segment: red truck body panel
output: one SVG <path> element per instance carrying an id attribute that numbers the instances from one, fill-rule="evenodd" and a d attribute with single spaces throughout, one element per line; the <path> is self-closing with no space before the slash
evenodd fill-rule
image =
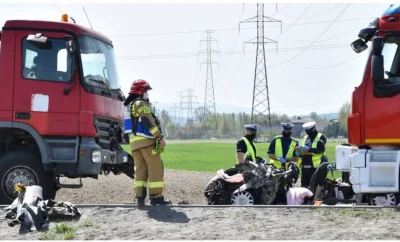
<path id="1" fill-rule="evenodd" d="M 400 120 L 400 110 L 399 106 L 400 102 L 400 94 L 398 94 L 389 98 L 378 98 L 373 95 L 374 84 L 371 78 L 371 61 L 372 53 L 370 53 L 365 70 L 363 80 L 359 87 L 358 86 L 352 95 L 352 108 L 350 116 L 348 118 L 348 135 L 349 143 L 356 146 L 371 145 L 389 145 L 400 144 L 400 129 L 397 128 Z M 394 10 L 396 14 L 392 14 L 385 16 L 381 16 L 378 21 L 378 31 L 400 31 L 400 15 L 398 10 Z M 388 21 L 393 17 L 397 17 L 398 21 Z"/>
<path id="2" fill-rule="evenodd" d="M 94 126 L 94 115 L 101 116 L 116 120 L 123 121 L 123 106 L 122 102 L 108 97 L 96 95 L 86 92 L 79 81 L 79 74 L 78 69 L 75 69 L 74 78 L 75 84 L 68 96 L 63 94 L 63 89 L 71 86 L 71 83 L 65 83 L 61 82 L 24 79 L 22 75 L 23 70 L 22 59 L 22 39 L 37 32 L 41 32 L 47 37 L 63 38 L 63 36 L 67 34 L 59 31 L 64 30 L 71 31 L 78 35 L 87 35 L 101 40 L 110 44 L 112 43 L 110 39 L 100 33 L 82 26 L 72 23 L 45 21 L 11 20 L 5 23 L 1 40 L 2 48 L 0 54 L 0 95 L 3 99 L 0 103 L 0 121 L 14 121 L 26 123 L 34 128 L 41 136 L 85 136 L 94 137 L 98 135 Z M 30 113 L 30 119 L 26 120 L 22 119 L 16 119 L 16 112 L 20 112 Z M 32 31 L 32 29 L 42 29 L 44 30 Z"/>

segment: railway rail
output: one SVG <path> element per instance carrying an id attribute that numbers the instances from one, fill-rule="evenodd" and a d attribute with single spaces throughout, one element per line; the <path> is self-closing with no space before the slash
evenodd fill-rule
<path id="1" fill-rule="evenodd" d="M 306 209 L 350 209 L 348 208 L 357 209 L 372 209 L 383 208 L 388 209 L 388 208 L 392 209 L 396 209 L 400 211 L 400 206 L 384 206 L 362 205 L 345 204 L 343 205 L 323 205 L 319 206 L 311 205 L 206 205 L 186 204 L 178 205 L 167 205 L 164 207 L 173 208 L 234 208 L 232 207 L 239 208 L 283 208 Z M 94 207 L 103 208 L 137 208 L 137 204 L 73 204 L 78 208 L 96 208 Z M 0 205 L 0 209 L 3 209 L 10 205 Z M 146 207 L 150 208 L 155 206 L 147 205 Z"/>

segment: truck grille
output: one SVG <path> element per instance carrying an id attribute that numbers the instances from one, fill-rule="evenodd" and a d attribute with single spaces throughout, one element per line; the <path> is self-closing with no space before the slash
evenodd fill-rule
<path id="1" fill-rule="evenodd" d="M 100 146 L 104 149 L 110 149 L 110 134 L 109 136 L 110 129 L 110 125 L 114 122 L 120 124 L 122 128 L 123 126 L 123 122 L 118 120 L 115 120 L 108 118 L 97 116 L 96 115 L 94 125 L 96 129 L 98 135 L 97 140 Z"/>

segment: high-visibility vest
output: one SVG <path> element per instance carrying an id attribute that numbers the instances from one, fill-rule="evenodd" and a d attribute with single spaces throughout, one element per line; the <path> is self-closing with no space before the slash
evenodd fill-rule
<path id="1" fill-rule="evenodd" d="M 325 151 L 324 153 L 316 154 L 312 154 L 312 159 L 313 167 L 316 168 L 320 165 L 321 159 L 324 154 L 325 156 Z M 320 133 L 318 133 L 313 142 L 311 148 L 317 148 L 317 144 L 320 139 L 320 137 L 323 135 Z M 308 135 L 307 135 L 303 138 L 301 146 L 305 146 L 305 143 L 308 137 Z M 303 162 L 302 161 L 301 159 L 299 165 Z"/>
<path id="2" fill-rule="evenodd" d="M 282 140 L 282 135 L 280 135 L 275 137 L 275 156 L 278 157 L 283 157 L 283 150 L 282 143 L 281 138 Z M 289 147 L 289 149 L 285 157 L 284 158 L 288 159 L 293 157 L 294 148 L 296 144 L 296 142 L 295 140 L 291 138 L 291 143 Z M 281 166 L 281 162 L 274 160 L 274 166 L 278 168 L 282 167 Z M 287 162 L 286 164 L 286 169 L 289 164 Z"/>
<path id="3" fill-rule="evenodd" d="M 245 143 L 247 148 L 247 151 L 246 155 L 249 154 L 251 155 L 253 161 L 256 161 L 256 150 L 257 152 L 256 146 L 253 141 L 253 144 L 255 148 L 255 151 L 249 141 L 246 137 L 242 137 L 242 141 L 243 139 Z"/>

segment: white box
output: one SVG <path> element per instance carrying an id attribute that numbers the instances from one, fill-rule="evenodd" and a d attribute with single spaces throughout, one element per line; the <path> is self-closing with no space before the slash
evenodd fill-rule
<path id="1" fill-rule="evenodd" d="M 335 153 L 336 169 L 340 171 L 350 171 L 351 165 L 350 160 L 350 156 L 358 151 L 358 148 L 353 147 L 349 146 L 344 146 L 340 145 L 335 148 Z"/>

